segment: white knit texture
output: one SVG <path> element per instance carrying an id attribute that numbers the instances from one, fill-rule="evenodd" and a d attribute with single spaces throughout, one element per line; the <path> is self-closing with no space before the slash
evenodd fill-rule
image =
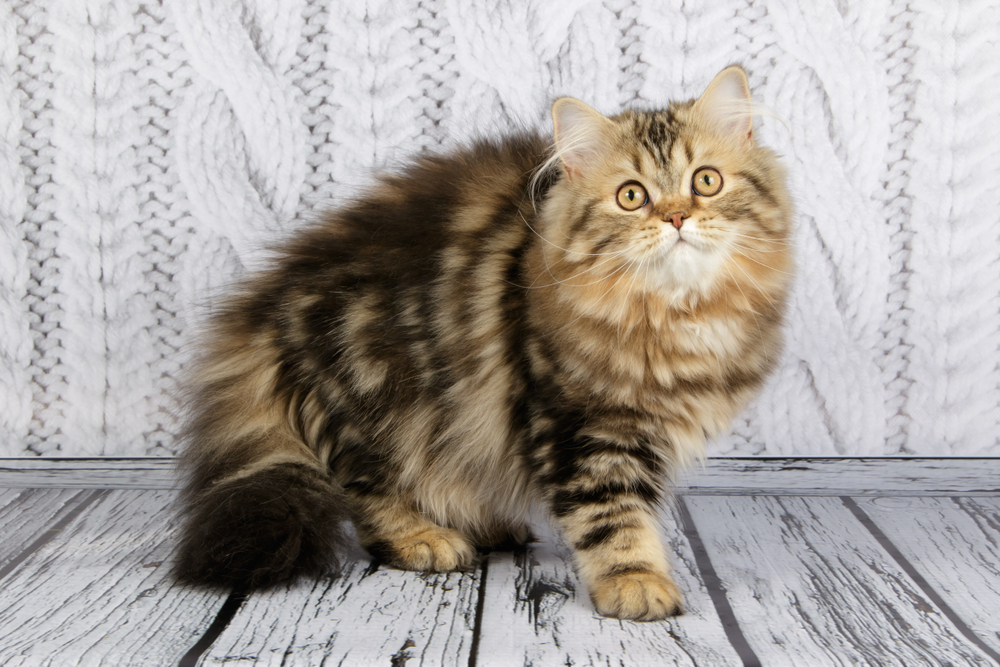
<path id="1" fill-rule="evenodd" d="M 702 4 L 675 0 L 244 0 L 54 0 L 48 3 L 8 0 L 0 4 L 0 456 L 169 455 L 177 453 L 180 378 L 199 324 L 226 283 L 260 265 L 271 245 L 315 213 L 366 186 L 374 169 L 393 167 L 415 152 L 446 149 L 472 137 L 527 126 L 549 128 L 548 105 L 559 95 L 574 95 L 607 112 L 698 95 L 719 69 L 735 61 L 747 67 L 755 97 L 780 119 L 761 118 L 757 136 L 784 156 L 798 210 L 798 277 L 790 308 L 786 351 L 764 392 L 709 453 L 720 455 L 1000 455 L 1000 108 L 1000 10 L 996 2 L 916 0 L 722 0 Z"/>

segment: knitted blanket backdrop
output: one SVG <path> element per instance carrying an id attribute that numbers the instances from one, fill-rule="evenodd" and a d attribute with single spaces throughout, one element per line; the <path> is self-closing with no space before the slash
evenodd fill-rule
<path id="1" fill-rule="evenodd" d="M 373 168 L 393 167 L 414 151 L 446 149 L 463 139 L 526 125 L 551 128 L 547 107 L 556 96 L 573 95 L 606 112 L 697 96 L 718 70 L 735 61 L 747 67 L 755 97 L 776 115 L 760 119 L 758 137 L 784 156 L 797 205 L 799 276 L 790 311 L 786 351 L 769 386 L 710 453 L 736 455 L 1000 455 L 1000 123 L 1000 57 L 997 2 L 921 0 L 594 0 L 120 0 L 1 1 L 0 15 L 0 456 L 172 455 L 177 451 L 180 379 L 194 333 L 222 286 L 259 264 L 269 245 L 310 218 L 310 212 L 366 185 Z"/>

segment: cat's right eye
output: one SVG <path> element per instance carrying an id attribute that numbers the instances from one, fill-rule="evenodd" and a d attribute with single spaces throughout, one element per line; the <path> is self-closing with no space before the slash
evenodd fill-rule
<path id="1" fill-rule="evenodd" d="M 644 188 L 639 183 L 631 182 L 621 186 L 617 194 L 617 203 L 623 209 L 627 211 L 636 211 L 648 202 L 648 196 Z"/>

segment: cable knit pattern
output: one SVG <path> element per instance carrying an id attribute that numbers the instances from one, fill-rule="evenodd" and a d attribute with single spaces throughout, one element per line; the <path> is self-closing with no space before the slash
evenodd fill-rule
<path id="1" fill-rule="evenodd" d="M 786 351 L 764 392 L 710 452 L 733 455 L 1000 455 L 1000 149 L 1000 51 L 994 34 L 1000 9 L 989 1 L 875 0 L 870 2 L 763 0 L 687 3 L 680 0 L 483 0 L 282 0 L 55 0 L 50 3 L 0 2 L 0 455 L 173 455 L 180 416 L 179 385 L 196 329 L 223 286 L 259 264 L 274 241 L 311 218 L 315 210 L 364 189 L 374 169 L 393 167 L 410 155 L 527 125 L 548 127 L 548 104 L 558 95 L 575 95 L 608 112 L 697 95 L 717 71 L 733 61 L 746 65 L 756 99 L 777 117 L 761 117 L 758 134 L 784 156 L 797 205 L 799 276 L 791 303 Z"/>
<path id="2" fill-rule="evenodd" d="M 0 443 L 25 443 L 32 410 L 30 376 L 32 345 L 31 319 L 27 301 L 29 276 L 28 244 L 22 238 L 27 232 L 25 218 L 28 208 L 28 197 L 24 171 L 21 167 L 18 152 L 20 137 L 24 131 L 21 106 L 15 76 L 18 65 L 17 18 L 9 5 L 0 5 L 0 407 Z"/>

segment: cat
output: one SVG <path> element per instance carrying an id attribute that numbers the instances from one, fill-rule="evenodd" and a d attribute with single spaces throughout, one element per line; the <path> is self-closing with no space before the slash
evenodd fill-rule
<path id="1" fill-rule="evenodd" d="M 722 70 L 699 98 L 652 111 L 630 110 L 609 117 L 570 97 L 552 104 L 553 140 L 528 132 L 417 160 L 401 172 L 382 176 L 357 198 L 286 241 L 271 267 L 241 282 L 211 321 L 195 376 L 187 450 L 186 515 L 175 572 L 183 581 L 259 587 L 331 571 L 345 540 L 340 523 L 351 519 L 364 548 L 390 566 L 419 571 L 449 571 L 473 565 L 477 549 L 529 540 L 528 513 L 537 508 L 548 510 L 574 552 L 576 566 L 599 613 L 624 619 L 657 620 L 682 612 L 682 601 L 657 530 L 657 515 L 672 472 L 702 455 L 706 439 L 721 432 L 754 394 L 780 355 L 782 318 L 793 272 L 791 204 L 776 155 L 755 143 L 748 79 L 739 65 Z"/>

